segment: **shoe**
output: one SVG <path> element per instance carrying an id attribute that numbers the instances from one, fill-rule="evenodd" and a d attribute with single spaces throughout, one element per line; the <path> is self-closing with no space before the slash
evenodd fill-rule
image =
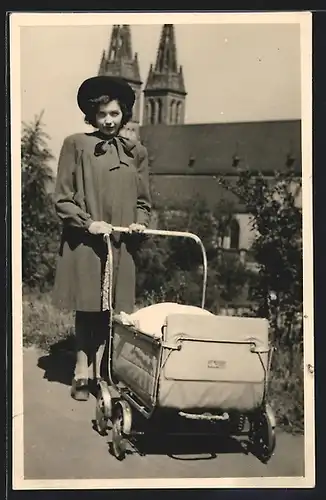
<path id="1" fill-rule="evenodd" d="M 89 390 L 88 379 L 74 379 L 72 383 L 71 392 L 71 394 L 72 398 L 78 401 L 87 401 L 89 398 Z"/>

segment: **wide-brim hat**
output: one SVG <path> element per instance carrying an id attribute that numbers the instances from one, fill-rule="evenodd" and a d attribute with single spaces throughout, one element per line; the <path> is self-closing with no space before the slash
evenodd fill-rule
<path id="1" fill-rule="evenodd" d="M 80 86 L 78 91 L 77 98 L 78 106 L 85 115 L 90 105 L 90 100 L 94 99 L 103 95 L 107 95 L 112 99 L 117 99 L 125 104 L 131 110 L 135 101 L 135 94 L 132 88 L 126 81 L 119 77 L 107 76 L 102 75 L 86 79 Z"/>

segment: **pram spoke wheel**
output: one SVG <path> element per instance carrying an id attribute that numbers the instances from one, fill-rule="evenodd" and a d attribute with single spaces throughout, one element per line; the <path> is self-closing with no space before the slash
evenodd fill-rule
<path id="1" fill-rule="evenodd" d="M 132 419 L 132 415 L 130 406 L 125 400 L 121 400 L 116 403 L 113 414 L 112 441 L 112 451 L 114 455 L 118 460 L 122 460 L 125 458 L 127 441 L 125 436 L 129 435 L 131 431 Z"/>
<path id="2" fill-rule="evenodd" d="M 111 417 L 112 413 L 112 400 L 108 385 L 105 381 L 101 381 L 98 388 L 96 402 L 96 429 L 101 435 L 105 435 L 107 429 L 107 425 L 108 421 Z"/>
<path id="3" fill-rule="evenodd" d="M 271 407 L 268 404 L 263 410 L 259 412 L 251 422 L 250 439 L 259 459 L 265 464 L 269 461 L 273 454 L 275 449 L 276 444 L 275 427 L 275 421 L 273 413 Z"/>

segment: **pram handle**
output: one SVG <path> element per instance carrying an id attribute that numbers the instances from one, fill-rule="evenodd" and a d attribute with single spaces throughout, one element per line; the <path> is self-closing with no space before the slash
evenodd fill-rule
<path id="1" fill-rule="evenodd" d="M 202 255 L 203 263 L 203 283 L 202 294 L 201 307 L 204 308 L 205 306 L 206 293 L 207 281 L 207 257 L 206 253 L 205 248 L 201 240 L 196 234 L 188 232 L 176 231 L 163 230 L 151 229 L 145 229 L 137 234 L 142 234 L 152 236 L 173 237 L 186 238 L 191 239 L 194 241 L 200 246 Z M 128 227 L 124 227 L 114 226 L 112 228 L 112 232 L 128 233 L 132 234 Z M 110 238 L 110 234 L 104 234 L 104 239 L 109 245 Z"/>

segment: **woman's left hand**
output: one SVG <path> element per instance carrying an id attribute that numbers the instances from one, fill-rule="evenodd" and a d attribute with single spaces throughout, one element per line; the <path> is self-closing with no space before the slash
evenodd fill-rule
<path id="1" fill-rule="evenodd" d="M 129 227 L 129 232 L 132 233 L 142 233 L 146 228 L 146 226 L 145 225 L 136 223 L 132 223 Z"/>

